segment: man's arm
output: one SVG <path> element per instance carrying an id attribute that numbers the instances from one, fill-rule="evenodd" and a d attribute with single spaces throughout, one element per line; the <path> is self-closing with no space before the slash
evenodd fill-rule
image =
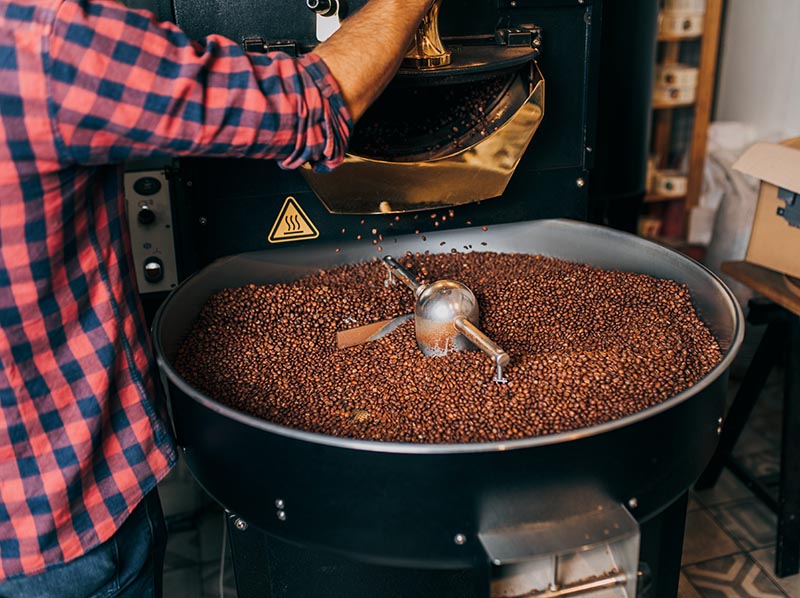
<path id="1" fill-rule="evenodd" d="M 358 120 L 373 101 L 377 98 L 394 75 L 413 38 L 414 33 L 433 0 L 370 0 L 364 7 L 344 21 L 340 29 L 328 40 L 315 48 L 314 53 L 321 57 L 338 83 L 353 119 Z"/>
<path id="2" fill-rule="evenodd" d="M 294 168 L 308 162 L 323 170 L 341 163 L 352 126 L 347 103 L 360 115 L 392 77 L 430 0 L 373 0 L 346 21 L 341 30 L 315 52 L 296 60 L 282 53 L 245 54 L 236 42 L 215 35 L 193 42 L 173 24 L 156 22 L 143 12 L 132 11 L 110 0 L 64 0 L 58 10 L 49 45 L 49 80 L 55 129 L 63 141 L 62 162 L 101 164 L 160 155 L 244 156 L 276 159 L 284 168 Z M 333 76 L 323 58 L 337 71 Z M 379 38 L 375 31 L 387 32 Z"/>

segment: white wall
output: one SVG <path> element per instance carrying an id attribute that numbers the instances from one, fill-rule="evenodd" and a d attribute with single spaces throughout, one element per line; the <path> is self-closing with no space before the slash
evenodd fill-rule
<path id="1" fill-rule="evenodd" d="M 715 120 L 752 122 L 767 131 L 780 132 L 783 137 L 800 135 L 800 0 L 727 0 L 727 12 L 724 27 L 724 45 L 721 49 L 721 58 Z"/>

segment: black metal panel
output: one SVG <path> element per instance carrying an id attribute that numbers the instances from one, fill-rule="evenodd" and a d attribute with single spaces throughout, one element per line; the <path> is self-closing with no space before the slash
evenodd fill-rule
<path id="1" fill-rule="evenodd" d="M 577 180 L 587 178 L 588 172 L 578 167 L 555 170 L 536 170 L 523 163 L 515 174 L 502 197 L 460 207 L 394 215 L 348 215 L 330 214 L 298 173 L 282 171 L 272 162 L 251 160 L 195 160 L 183 162 L 180 174 L 174 178 L 176 209 L 182 216 L 176 219 L 177 234 L 186 241 L 181 254 L 192 261 L 196 269 L 222 256 L 270 248 L 268 236 L 286 198 L 293 196 L 320 232 L 319 240 L 291 243 L 297 247 L 322 242 L 354 242 L 360 234 L 364 246 L 372 245 L 373 229 L 386 236 L 455 228 L 558 217 L 582 220 L 586 217 L 586 187 L 580 187 Z M 380 241 L 374 245 L 376 256 L 391 250 L 391 246 Z"/>
<path id="2" fill-rule="evenodd" d="M 483 598 L 489 595 L 489 579 L 490 567 L 486 564 L 469 569 L 443 570 L 400 568 L 373 565 L 349 559 L 327 551 L 314 550 L 270 536 L 253 526 L 241 528 L 231 524 L 229 528 L 238 598 L 327 598 L 332 597 L 365 598 Z M 641 525 L 640 566 L 646 573 L 637 588 L 637 598 L 675 598 L 678 589 L 682 543 L 688 494 L 684 494 L 663 511 Z"/>
<path id="3" fill-rule="evenodd" d="M 267 535 L 253 526 L 242 530 L 229 524 L 231 546 L 234 562 L 238 598 L 327 598 L 332 597 L 365 598 L 467 598 L 489 596 L 489 566 L 458 570 L 413 569 L 379 566 L 352 560 L 331 552 L 314 550 Z"/>
<path id="4" fill-rule="evenodd" d="M 266 41 L 291 40 L 308 49 L 318 43 L 315 36 L 315 13 L 308 9 L 304 0 L 172 0 L 176 22 L 191 36 L 200 37 L 212 34 L 220 34 L 238 41 L 250 36 L 263 37 Z M 585 6 L 598 5 L 599 1 L 580 3 L 575 0 L 523 0 L 513 4 L 508 0 L 445 0 L 440 11 L 440 31 L 443 37 L 471 36 L 493 34 L 499 23 L 525 24 L 524 12 L 531 9 L 563 9 L 582 10 Z M 340 0 L 344 15 L 356 11 L 365 4 L 367 0 Z M 165 0 L 137 0 L 151 2 Z"/>
<path id="5" fill-rule="evenodd" d="M 545 118 L 502 198 L 490 200 L 466 207 L 454 208 L 455 217 L 439 223 L 441 227 L 464 226 L 467 221 L 484 224 L 552 217 L 587 218 L 587 189 L 576 181 L 589 179 L 584 165 L 587 134 L 592 128 L 587 119 L 594 91 L 589 83 L 596 81 L 597 63 L 590 60 L 596 39 L 592 34 L 592 12 L 599 10 L 600 3 L 529 0 L 515 5 L 494 0 L 443 2 L 440 24 L 443 34 L 452 36 L 493 35 L 499 24 L 535 23 L 543 28 L 543 51 L 539 62 L 546 80 Z M 191 241 L 186 251 L 202 259 L 195 260 L 198 266 L 218 256 L 268 247 L 265 240 L 287 194 L 296 197 L 320 231 L 320 240 L 354 239 L 356 234 L 376 228 L 381 234 L 422 231 L 433 224 L 429 217 L 432 212 L 401 216 L 399 222 L 392 216 L 349 217 L 329 214 L 298 175 L 280 170 L 271 163 L 225 160 L 183 160 L 180 164 L 180 179 L 176 187 L 178 226 Z M 177 22 L 193 36 L 217 32 L 238 40 L 253 34 L 266 39 L 295 39 L 310 47 L 314 42 L 314 16 L 301 1 L 242 0 L 221 2 L 174 0 Z M 364 2 L 350 2 L 351 9 Z M 198 225 L 202 217 L 207 225 Z"/>
<path id="6" fill-rule="evenodd" d="M 518 9 L 513 13 L 515 22 L 533 22 L 543 29 L 543 49 L 538 62 L 545 79 L 545 108 L 544 117 L 522 162 L 522 167 L 539 170 L 580 166 L 584 164 L 585 147 L 589 142 L 586 137 L 588 125 L 587 110 L 596 90 L 589 87 L 590 69 L 600 66 L 590 62 L 589 52 L 592 42 L 592 14 L 595 9 L 576 3 L 568 7 Z"/>
<path id="7" fill-rule="evenodd" d="M 597 135 L 593 152 L 595 161 L 590 191 L 592 200 L 611 200 L 644 194 L 648 149 L 656 44 L 658 0 L 605 0 L 602 25 L 599 92 L 597 97 L 598 107 Z"/>

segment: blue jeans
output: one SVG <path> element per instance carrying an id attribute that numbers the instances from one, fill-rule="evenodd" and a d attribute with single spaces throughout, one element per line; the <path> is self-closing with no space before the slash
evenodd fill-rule
<path id="1" fill-rule="evenodd" d="M 113 537 L 84 555 L 66 564 L 55 566 L 36 576 L 14 579 L 5 583 L 0 583 L 0 598 L 162 598 L 163 564 L 166 546 L 166 528 L 158 494 L 154 488 L 139 504 Z"/>

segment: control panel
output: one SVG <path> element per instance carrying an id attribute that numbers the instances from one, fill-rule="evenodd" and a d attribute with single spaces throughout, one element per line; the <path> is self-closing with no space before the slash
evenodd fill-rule
<path id="1" fill-rule="evenodd" d="M 169 291 L 177 285 L 178 281 L 171 208 L 168 182 L 163 170 L 152 170 L 148 171 L 126 172 L 124 176 L 124 185 L 127 215 L 130 231 L 135 270 L 140 294 Z"/>

